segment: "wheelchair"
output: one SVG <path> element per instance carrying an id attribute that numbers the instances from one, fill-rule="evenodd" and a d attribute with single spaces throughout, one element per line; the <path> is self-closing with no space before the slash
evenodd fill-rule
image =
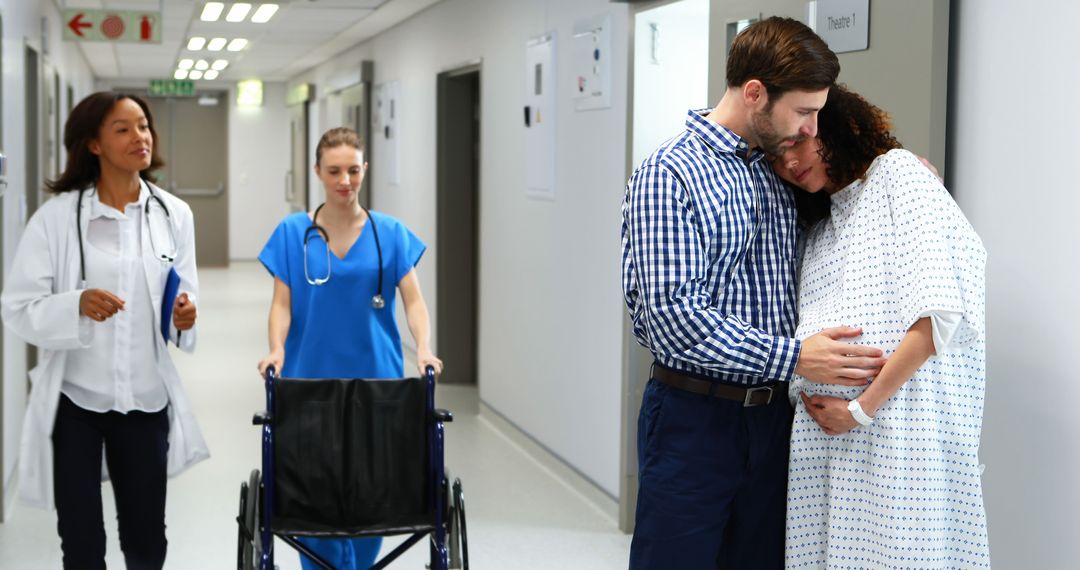
<path id="1" fill-rule="evenodd" d="M 313 560 L 320 568 L 333 569 L 331 565 L 298 541 L 297 537 L 343 538 L 347 537 L 412 535 L 370 568 L 383 569 L 423 538 L 430 537 L 430 570 L 468 570 L 468 558 L 464 496 L 460 479 L 452 479 L 444 466 L 444 423 L 452 421 L 451 412 L 434 408 L 435 370 L 428 366 L 424 377 L 395 380 L 336 379 L 318 380 L 276 378 L 272 368 L 266 372 L 266 411 L 254 415 L 253 424 L 262 426 L 262 471 L 256 468 L 240 486 L 237 561 L 238 570 L 274 570 L 274 535 Z"/>

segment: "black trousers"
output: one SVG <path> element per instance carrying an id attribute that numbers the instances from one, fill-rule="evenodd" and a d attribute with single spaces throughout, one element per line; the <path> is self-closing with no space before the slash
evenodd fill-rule
<path id="1" fill-rule="evenodd" d="M 167 409 L 158 412 L 98 413 L 82 409 L 62 394 L 52 435 L 54 462 L 54 493 L 65 569 L 105 569 L 106 542 L 103 518 L 101 483 L 102 448 L 114 490 L 121 546 L 128 569 L 162 569 L 167 547 L 164 524 L 169 423 Z"/>
<path id="2" fill-rule="evenodd" d="M 635 529 L 630 552 L 630 570 L 783 570 L 789 442 L 793 412 L 785 393 L 778 394 L 769 405 L 743 407 L 742 403 L 682 391 L 651 379 L 646 386 L 638 423 L 639 487 Z"/>

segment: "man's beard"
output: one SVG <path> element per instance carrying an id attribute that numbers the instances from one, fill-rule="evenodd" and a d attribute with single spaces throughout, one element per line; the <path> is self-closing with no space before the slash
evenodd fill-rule
<path id="1" fill-rule="evenodd" d="M 783 145 L 786 142 L 798 142 L 803 137 L 798 134 L 790 136 L 781 136 L 776 130 L 773 124 L 772 119 L 771 107 L 762 111 L 753 113 L 751 123 L 751 128 L 758 139 L 759 145 L 764 151 L 774 156 L 781 156 L 788 147 Z"/>

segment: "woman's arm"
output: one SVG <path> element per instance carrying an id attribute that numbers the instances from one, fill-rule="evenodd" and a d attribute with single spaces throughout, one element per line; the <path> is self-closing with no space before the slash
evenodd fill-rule
<path id="1" fill-rule="evenodd" d="M 420 374 L 423 375 L 427 366 L 433 366 L 437 375 L 441 373 L 443 364 L 432 352 L 430 346 L 430 318 L 427 306 L 420 290 L 417 274 L 415 268 L 409 271 L 399 282 L 398 287 L 401 292 L 408 325 L 417 347 L 417 361 Z"/>
<path id="2" fill-rule="evenodd" d="M 273 296 L 269 315 L 268 330 L 269 355 L 258 363 L 258 369 L 261 375 L 265 376 L 267 367 L 273 366 L 277 374 L 281 374 L 284 362 L 285 352 L 285 343 L 291 323 L 291 305 L 290 288 L 279 278 L 275 277 Z"/>
<path id="3" fill-rule="evenodd" d="M 856 399 L 865 413 L 872 417 L 881 406 L 896 393 L 899 389 L 935 351 L 933 339 L 931 318 L 925 317 L 918 320 L 907 332 L 896 350 L 878 375 L 866 390 Z M 808 396 L 804 393 L 801 397 L 811 416 L 828 435 L 836 435 L 847 432 L 859 425 L 847 408 L 848 400 L 827 396 Z"/>

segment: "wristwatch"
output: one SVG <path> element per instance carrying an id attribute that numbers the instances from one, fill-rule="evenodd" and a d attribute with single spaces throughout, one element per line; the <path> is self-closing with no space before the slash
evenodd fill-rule
<path id="1" fill-rule="evenodd" d="M 857 400 L 854 399 L 849 402 L 847 408 L 855 420 L 860 424 L 864 426 L 872 425 L 874 418 L 866 414 Z"/>

